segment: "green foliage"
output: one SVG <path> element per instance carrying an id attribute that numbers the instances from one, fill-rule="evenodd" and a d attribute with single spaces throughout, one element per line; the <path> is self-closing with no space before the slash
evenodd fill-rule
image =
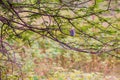
<path id="1" fill-rule="evenodd" d="M 0 38 L 0 71 L 2 71 L 2 80 L 14 80 L 21 79 L 22 76 L 24 80 L 105 80 L 110 80 L 108 79 L 119 80 L 115 77 L 106 75 L 104 73 L 112 72 L 113 67 L 117 66 L 119 63 L 117 58 L 120 56 L 120 50 L 115 48 L 120 48 L 120 30 L 119 24 L 120 19 L 118 14 L 120 11 L 119 9 L 115 9 L 116 13 L 111 15 L 112 11 L 104 10 L 107 9 L 105 0 L 96 0 L 96 4 L 88 5 L 87 3 L 83 4 L 82 3 L 83 0 L 63 1 L 63 3 L 58 0 L 40 0 L 40 3 L 36 2 L 39 0 L 25 0 L 22 2 L 11 2 L 11 4 L 6 3 L 9 0 L 2 0 L 7 7 L 7 8 L 1 3 L 0 10 L 0 22 L 1 20 L 0 27 Z M 73 26 L 76 32 L 75 36 L 70 36 L 70 31 Z M 8 53 L 3 53 L 2 50 L 3 49 L 1 40 L 5 41 L 4 46 Z M 88 51 L 87 53 L 72 51 L 77 49 Z M 97 57 L 91 54 L 89 54 L 91 51 L 96 52 Z M 70 49 L 64 45 L 62 45 L 65 43 L 71 47 Z M 80 6 L 77 4 L 77 1 L 80 1 Z M 20 72 L 24 73 L 21 76 Z M 104 54 L 97 54 L 101 52 Z M 5 23 L 3 18 L 3 17 L 5 18 Z M 10 49 L 8 45 L 11 45 Z M 108 53 L 106 49 L 109 49 Z M 12 73 L 12 67 L 14 71 Z M 64 42 L 62 44 L 59 42 Z M 118 15 L 118 17 L 115 16 Z M 7 79 L 6 78 L 7 75 Z"/>

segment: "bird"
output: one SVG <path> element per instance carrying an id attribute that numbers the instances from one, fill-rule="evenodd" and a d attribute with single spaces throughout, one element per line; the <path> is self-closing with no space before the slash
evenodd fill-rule
<path id="1" fill-rule="evenodd" d="M 73 26 L 70 30 L 70 36 L 75 36 L 75 30 Z"/>

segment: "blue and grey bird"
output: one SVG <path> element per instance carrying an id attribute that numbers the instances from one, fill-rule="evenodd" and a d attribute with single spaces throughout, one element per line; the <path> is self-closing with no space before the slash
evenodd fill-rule
<path id="1" fill-rule="evenodd" d="M 73 26 L 70 31 L 70 34 L 71 36 L 75 36 L 75 30 Z"/>

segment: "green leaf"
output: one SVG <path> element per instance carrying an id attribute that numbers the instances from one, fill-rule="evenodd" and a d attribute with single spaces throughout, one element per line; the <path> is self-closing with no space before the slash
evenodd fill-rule
<path id="1" fill-rule="evenodd" d="M 39 80 L 37 76 L 33 76 L 33 80 Z"/>
<path id="2" fill-rule="evenodd" d="M 97 3 L 103 2 L 105 0 L 96 0 Z"/>

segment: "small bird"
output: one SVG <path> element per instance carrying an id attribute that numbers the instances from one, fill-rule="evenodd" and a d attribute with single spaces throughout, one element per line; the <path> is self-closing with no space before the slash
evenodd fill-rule
<path id="1" fill-rule="evenodd" d="M 75 30 L 73 26 L 70 31 L 70 36 L 75 36 Z"/>

